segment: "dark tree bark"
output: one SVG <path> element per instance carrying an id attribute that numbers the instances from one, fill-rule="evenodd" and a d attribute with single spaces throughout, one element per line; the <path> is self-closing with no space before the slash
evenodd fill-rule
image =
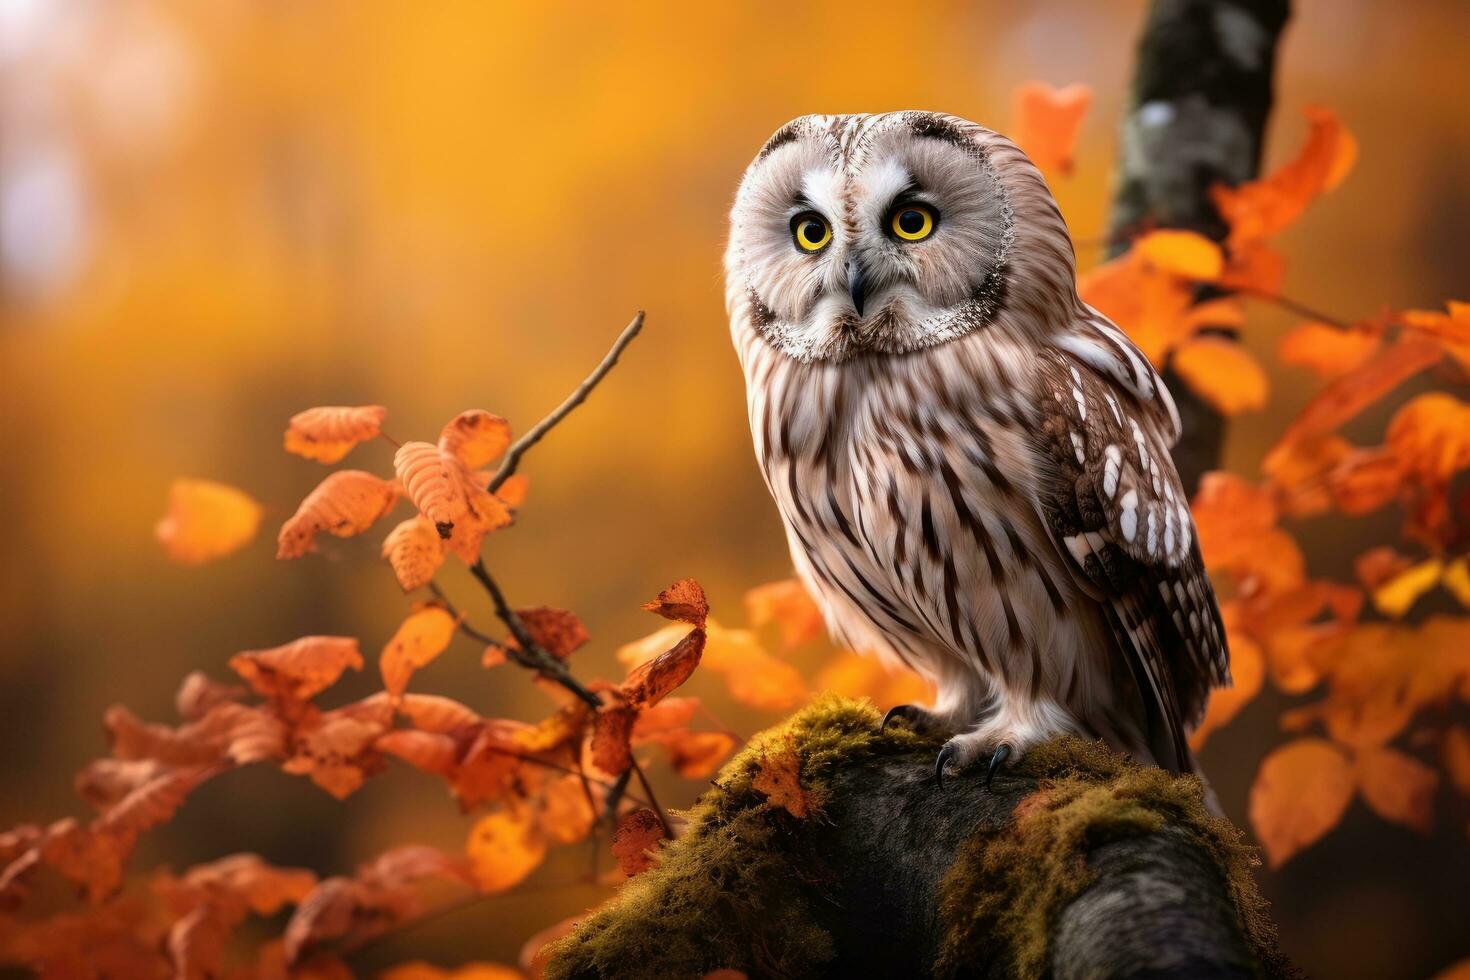
<path id="1" fill-rule="evenodd" d="M 1080 761 L 1055 742 L 1031 751 L 1019 772 L 999 775 L 988 789 L 982 772 L 970 771 L 938 786 L 933 771 L 935 744 L 908 734 L 872 735 L 876 718 L 849 708 L 814 724 L 811 710 L 754 740 L 698 805 L 688 835 L 667 849 L 660 865 L 626 885 L 617 900 L 560 943 L 547 977 L 698 977 L 711 970 L 735 967 L 754 977 L 816 976 L 1130 978 L 1229 978 L 1290 975 L 1250 876 L 1248 851 L 1227 824 L 1204 813 L 1198 783 L 1093 757 Z M 1221 240 L 1226 231 L 1207 194 L 1214 183 L 1236 184 L 1256 177 L 1270 104 L 1276 44 L 1288 17 L 1288 0 L 1153 0 L 1140 44 L 1130 107 L 1125 123 L 1110 238 L 1118 251 L 1139 231 L 1159 227 L 1187 228 Z M 1223 433 L 1221 417 L 1165 372 L 1185 424 L 1175 458 L 1187 488 L 1219 463 Z M 757 786 L 755 775 L 783 745 L 800 758 L 800 784 L 821 803 L 803 816 L 790 813 Z"/>
<path id="2" fill-rule="evenodd" d="M 1272 105 L 1275 50 L 1289 14 L 1289 0 L 1154 0 L 1139 45 L 1129 111 L 1122 126 L 1120 164 L 1109 237 L 1113 252 L 1121 252 L 1136 233 L 1156 227 L 1182 228 L 1222 241 L 1227 231 L 1207 193 L 1214 183 L 1237 184 L 1258 176 L 1267 119 Z M 1219 466 L 1224 434 L 1223 418 L 1167 369 L 1163 375 L 1180 408 L 1184 435 L 1174 453 L 1183 484 L 1192 493 L 1203 473 Z"/>

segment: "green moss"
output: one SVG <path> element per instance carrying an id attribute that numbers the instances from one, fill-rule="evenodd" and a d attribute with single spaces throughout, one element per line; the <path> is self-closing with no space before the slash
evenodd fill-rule
<path id="1" fill-rule="evenodd" d="M 1008 824 L 980 832 L 965 845 L 941 887 L 941 914 L 946 934 L 935 972 L 937 976 L 1039 977 L 1045 975 L 1053 925 L 1062 908 L 1094 882 L 1086 861 L 1090 851 L 1111 841 L 1154 833 L 1166 826 L 1179 827 L 1198 841 L 1219 866 L 1241 918 L 1241 926 L 1259 961 L 1273 974 L 1282 968 L 1274 929 L 1250 872 L 1259 860 L 1232 824 L 1207 812 L 1202 784 L 1192 777 L 1173 777 L 1158 768 L 1137 766 L 1099 743 L 1064 737 L 1044 744 L 1030 751 L 1018 771 L 1038 779 L 1038 789 L 1018 803 Z"/>
<path id="2" fill-rule="evenodd" d="M 881 754 L 900 754 L 930 742 L 904 728 L 878 733 L 879 716 L 871 704 L 831 697 L 820 699 L 780 725 L 757 735 L 724 768 L 713 786 L 687 814 L 689 825 L 678 843 L 665 850 L 657 866 L 626 883 L 615 900 L 558 943 L 545 975 L 551 980 L 591 974 L 602 977 L 699 977 L 715 968 L 737 968 L 756 975 L 799 976 L 813 972 L 834 955 L 831 936 L 816 923 L 808 903 L 809 885 L 828 874 L 800 845 L 799 822 L 753 786 L 765 758 L 794 751 L 799 766 L 800 782 L 814 808 L 805 819 L 819 820 L 830 774 L 840 765 Z M 759 923 L 759 945 L 753 947 L 751 923 Z"/>
<path id="3" fill-rule="evenodd" d="M 813 904 L 834 876 L 813 853 L 811 822 L 820 822 L 834 772 L 869 758 L 925 756 L 939 744 L 901 726 L 879 733 L 877 712 L 867 703 L 826 697 L 752 740 L 727 766 L 692 810 L 685 835 L 665 850 L 656 866 L 625 884 L 617 897 L 557 944 L 545 975 L 552 980 L 576 977 L 630 978 L 637 977 L 697 978 L 717 968 L 737 968 L 754 977 L 823 975 L 836 953 L 832 937 L 821 925 Z M 1101 844 L 1177 826 L 1196 838 L 1221 868 L 1240 914 L 1243 931 L 1269 972 L 1279 960 L 1272 926 L 1251 876 L 1255 855 L 1229 823 L 1206 812 L 1200 782 L 1132 764 L 1100 744 L 1062 738 L 1031 749 L 1018 770 L 1037 779 L 1038 789 L 1019 803 L 1010 821 L 980 830 L 961 850 L 940 891 L 944 938 L 935 976 L 1035 977 L 1045 975 L 1052 928 L 1061 908 L 1093 882 L 1086 855 Z M 754 784 L 764 765 L 794 756 L 808 812 L 802 820 L 775 804 Z"/>

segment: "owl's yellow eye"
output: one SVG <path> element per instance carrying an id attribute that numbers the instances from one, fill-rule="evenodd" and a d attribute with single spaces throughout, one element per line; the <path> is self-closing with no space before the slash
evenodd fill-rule
<path id="1" fill-rule="evenodd" d="M 937 214 L 926 205 L 914 203 L 902 205 L 895 209 L 890 216 L 890 226 L 893 234 L 902 241 L 915 242 L 921 241 L 932 235 L 937 223 Z"/>
<path id="2" fill-rule="evenodd" d="M 791 226 L 794 239 L 799 248 L 807 252 L 817 252 L 827 246 L 832 238 L 831 226 L 819 215 L 813 212 L 805 212 L 792 219 Z"/>

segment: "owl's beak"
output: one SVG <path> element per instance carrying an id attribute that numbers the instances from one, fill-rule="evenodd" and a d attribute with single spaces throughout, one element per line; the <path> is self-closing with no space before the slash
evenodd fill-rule
<path id="1" fill-rule="evenodd" d="M 864 306 L 868 284 L 867 272 L 860 259 L 854 256 L 848 259 L 847 268 L 850 294 L 857 314 L 861 317 L 864 311 Z"/>

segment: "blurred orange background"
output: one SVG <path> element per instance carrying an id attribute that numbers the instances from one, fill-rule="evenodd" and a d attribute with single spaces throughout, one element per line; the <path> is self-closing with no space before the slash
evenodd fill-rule
<path id="1" fill-rule="evenodd" d="M 892 4 L 485 3 L 2 0 L 0 10 L 0 391 L 5 447 L 0 463 L 0 826 L 83 810 L 70 794 L 71 773 L 104 750 L 100 714 L 115 701 L 152 720 L 171 719 L 175 684 L 192 667 L 223 677 L 228 655 L 316 632 L 355 635 L 376 652 L 408 607 L 370 536 L 329 546 L 326 557 L 277 564 L 269 532 L 243 553 L 199 570 L 169 565 L 151 536 L 171 478 L 186 474 L 234 483 L 266 502 L 272 529 L 325 472 L 279 450 L 285 419 L 308 405 L 385 403 L 393 437 L 431 439 L 456 411 L 487 407 L 524 430 L 574 387 L 637 308 L 649 311 L 646 331 L 591 400 L 526 459 L 532 496 L 515 529 L 490 539 L 486 558 L 516 604 L 571 607 L 593 628 L 594 644 L 576 655 L 580 675 L 619 675 L 612 650 L 658 626 L 637 605 L 679 576 L 702 580 L 722 621 L 739 623 L 744 588 L 789 574 L 784 539 L 750 454 L 740 374 L 726 335 L 720 268 L 726 211 L 741 170 L 771 131 L 798 114 L 932 107 L 1005 129 L 1012 89 L 1025 80 L 1088 83 L 1096 92 L 1073 176 L 1054 188 L 1078 241 L 1101 234 L 1143 0 Z M 1283 39 L 1267 164 L 1292 156 L 1306 127 L 1299 108 L 1319 102 L 1338 111 L 1363 146 L 1356 173 L 1282 239 L 1289 295 L 1347 318 L 1466 297 L 1470 65 L 1463 53 L 1470 12 L 1461 0 L 1306 0 Z M 1260 872 L 1290 954 L 1316 977 L 1421 977 L 1470 952 L 1463 908 L 1470 863 L 1463 802 L 1440 803 L 1440 831 L 1426 839 L 1379 821 L 1356 802 L 1343 826 L 1277 872 Z M 248 770 L 211 783 L 165 828 L 146 839 L 134 864 L 187 864 L 244 849 L 332 874 L 405 839 L 459 848 L 469 824 L 437 784 L 399 766 L 341 805 L 299 778 Z M 359 960 L 364 969 L 405 956 L 512 961 L 528 934 L 587 906 L 603 893 L 558 885 L 586 862 L 578 849 L 557 856 L 523 889 L 406 933 Z M 1279 699 L 1266 695 L 1211 741 L 1202 758 L 1228 811 L 1241 825 L 1254 766 L 1278 736 Z M 537 718 L 546 701 L 508 667 L 486 673 L 467 644 L 426 670 L 416 687 L 451 694 L 490 714 Z M 1270 408 L 1232 423 L 1227 462 L 1247 472 L 1312 390 L 1304 375 L 1275 373 Z M 693 689 L 742 734 L 776 720 L 733 705 L 712 678 L 695 676 Z M 1265 364 L 1290 316 L 1257 309 L 1246 334 Z M 445 584 L 482 627 L 491 621 L 473 582 L 456 566 Z M 1314 551 L 1321 571 L 1348 578 L 1341 524 Z M 373 443 L 351 462 L 387 474 L 392 450 Z M 670 779 L 665 801 L 687 805 L 699 787 Z M 342 698 L 373 689 L 372 670 L 343 684 Z M 795 655 L 808 674 L 825 656 L 819 644 Z"/>

